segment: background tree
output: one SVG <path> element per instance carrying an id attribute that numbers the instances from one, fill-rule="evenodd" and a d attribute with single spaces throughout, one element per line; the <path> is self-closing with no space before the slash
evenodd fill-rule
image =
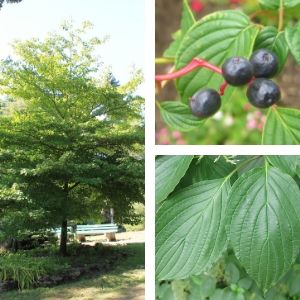
<path id="1" fill-rule="evenodd" d="M 142 115 L 142 98 L 133 95 L 133 91 L 141 81 L 141 76 L 137 72 L 132 81 L 122 86 L 111 83 L 111 72 L 105 72 L 98 58 L 94 54 L 94 50 L 104 42 L 96 38 L 83 39 L 91 25 L 87 21 L 77 30 L 69 22 L 62 25 L 62 34 L 52 33 L 44 40 L 33 39 L 23 42 L 17 41 L 14 46 L 18 59 L 8 58 L 2 62 L 0 84 L 0 89 L 6 103 L 0 122 L 0 147 L 2 151 L 1 177 L 0 182 L 4 191 L 13 188 L 18 190 L 27 201 L 25 206 L 38 213 L 34 217 L 37 221 L 30 224 L 46 228 L 58 225 L 62 226 L 60 248 L 61 255 L 67 254 L 67 230 L 68 220 L 79 219 L 98 212 L 104 200 L 117 211 L 127 212 L 133 202 L 143 202 L 144 170 L 143 145 L 144 141 L 144 127 Z"/>
<path id="2" fill-rule="evenodd" d="M 23 0 L 6 0 L 7 3 L 18 3 L 22 1 Z M 0 7 L 1 9 L 5 0 L 0 0 Z"/>

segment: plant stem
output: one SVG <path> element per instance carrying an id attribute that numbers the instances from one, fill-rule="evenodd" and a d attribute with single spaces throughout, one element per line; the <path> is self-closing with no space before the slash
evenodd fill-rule
<path id="1" fill-rule="evenodd" d="M 258 16 L 266 16 L 270 19 L 276 19 L 276 14 L 273 13 L 273 12 L 266 10 L 259 10 L 249 15 L 250 20 L 251 20 Z"/>
<path id="2" fill-rule="evenodd" d="M 284 9 L 283 0 L 280 0 L 280 7 L 278 13 L 279 20 L 278 23 L 278 31 L 282 31 L 283 27 L 284 13 Z"/>
<path id="3" fill-rule="evenodd" d="M 213 71 L 222 75 L 222 70 L 219 68 L 211 64 L 204 60 L 198 58 L 194 58 L 190 63 L 181 69 L 176 71 L 175 72 L 161 75 L 156 75 L 155 78 L 156 81 L 162 81 L 175 79 L 183 76 L 187 74 L 197 68 L 202 67 L 209 69 Z"/>
<path id="4" fill-rule="evenodd" d="M 225 81 L 220 87 L 219 92 L 220 96 L 223 96 L 225 92 L 226 87 L 227 89 L 228 83 Z"/>
<path id="5" fill-rule="evenodd" d="M 174 59 L 172 58 L 166 58 L 163 57 L 159 58 L 155 58 L 155 64 L 167 64 L 174 63 Z"/>

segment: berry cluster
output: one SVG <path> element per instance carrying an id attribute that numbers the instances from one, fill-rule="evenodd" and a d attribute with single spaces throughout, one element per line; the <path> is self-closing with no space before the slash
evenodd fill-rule
<path id="1" fill-rule="evenodd" d="M 227 84 L 234 86 L 240 86 L 248 84 L 247 97 L 250 103 L 254 106 L 260 108 L 265 108 L 269 107 L 275 103 L 280 99 L 280 90 L 277 84 L 270 80 L 278 71 L 278 59 L 274 53 L 265 49 L 261 49 L 254 52 L 250 59 L 250 61 L 242 57 L 233 57 L 226 60 L 222 67 L 222 74 Z M 190 107 L 193 114 L 200 118 L 205 118 L 211 116 L 218 111 L 221 105 L 221 96 L 224 91 L 224 86 L 223 89 L 219 94 L 216 90 L 210 89 L 204 89 L 197 92 L 190 100 Z"/>

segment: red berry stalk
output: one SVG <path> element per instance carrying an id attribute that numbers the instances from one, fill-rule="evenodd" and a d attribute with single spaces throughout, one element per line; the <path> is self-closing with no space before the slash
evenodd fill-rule
<path id="1" fill-rule="evenodd" d="M 220 87 L 219 92 L 220 96 L 223 96 L 225 92 L 226 87 L 227 89 L 228 83 L 225 81 Z"/>
<path id="2" fill-rule="evenodd" d="M 212 71 L 221 75 L 223 74 L 222 69 L 221 69 L 210 63 L 202 59 L 198 58 L 193 58 L 191 62 L 189 64 L 182 68 L 174 72 L 169 73 L 160 75 L 156 75 L 155 78 L 157 85 L 158 89 L 159 88 L 161 87 L 160 82 L 174 79 L 179 78 L 189 73 L 198 68 L 203 67 L 212 70 Z M 225 81 L 220 87 L 220 96 L 224 95 L 225 90 L 228 85 Z"/>
<path id="3" fill-rule="evenodd" d="M 198 58 L 194 58 L 190 63 L 181 69 L 171 73 L 160 75 L 156 75 L 155 78 L 156 81 L 162 81 L 175 79 L 183 76 L 198 68 L 203 67 L 211 70 L 222 75 L 222 70 L 219 68 L 213 65 L 202 59 Z"/>

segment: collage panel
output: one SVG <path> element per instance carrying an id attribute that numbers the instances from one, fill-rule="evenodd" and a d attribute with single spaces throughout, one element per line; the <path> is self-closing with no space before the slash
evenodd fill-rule
<path id="1" fill-rule="evenodd" d="M 145 9 L 143 0 L 0 0 L 0 237 L 0 300 L 60 300 L 64 299 L 83 300 L 145 300 L 145 110 L 144 53 Z"/>
<path id="2" fill-rule="evenodd" d="M 199 144 L 210 145 L 298 145 L 300 140 L 300 129 L 298 122 L 300 114 L 299 93 L 298 86 L 300 82 L 300 17 L 298 1 L 232 0 L 156 0 L 156 77 L 156 145 L 195 145 Z"/>
<path id="3" fill-rule="evenodd" d="M 156 300 L 202 300 L 207 299 L 211 300 L 290 299 L 300 299 L 300 242 L 299 238 L 300 228 L 300 156 L 287 155 L 162 155 L 155 158 L 156 194 L 155 241 L 156 264 L 155 268 L 156 288 Z"/>

